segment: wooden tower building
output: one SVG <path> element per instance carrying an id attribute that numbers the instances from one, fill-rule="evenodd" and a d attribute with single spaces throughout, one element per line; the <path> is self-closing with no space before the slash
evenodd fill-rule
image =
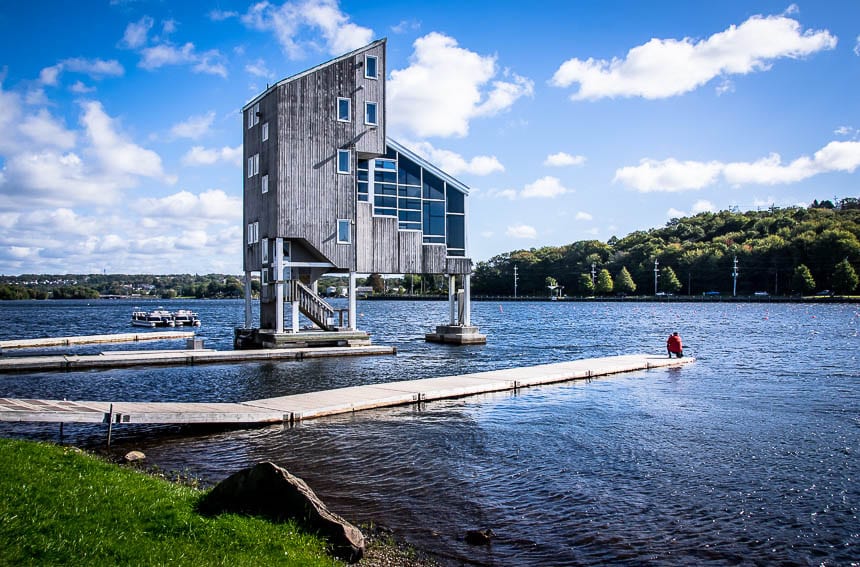
<path id="1" fill-rule="evenodd" d="M 469 281 L 472 262 L 467 256 L 467 205 L 468 187 L 386 136 L 385 47 L 384 39 L 283 80 L 254 97 L 243 109 L 244 190 L 243 194 L 245 297 L 245 329 L 236 329 L 237 346 L 287 346 L 297 344 L 359 344 L 370 339 L 357 328 L 355 274 L 446 274 L 449 279 L 450 321 L 426 336 L 428 340 L 461 343 L 486 342 L 470 321 Z M 349 307 L 345 317 L 316 295 L 317 280 L 325 273 L 349 274 Z M 251 329 L 251 274 L 260 273 L 260 329 Z M 299 332 L 300 312 L 319 327 L 312 332 Z M 458 278 L 463 289 L 455 294 Z"/>

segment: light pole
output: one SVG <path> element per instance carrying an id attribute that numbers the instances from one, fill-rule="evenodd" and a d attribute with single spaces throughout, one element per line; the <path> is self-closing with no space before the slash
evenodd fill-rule
<path id="1" fill-rule="evenodd" d="M 738 261 L 736 255 L 733 258 L 733 269 L 732 273 L 733 283 L 733 297 L 737 296 L 736 295 L 736 287 L 738 275 L 738 264 L 737 266 Z"/>
<path id="2" fill-rule="evenodd" d="M 658 289 L 659 267 L 658 269 L 659 264 L 658 259 L 655 258 L 654 265 L 654 293 L 656 297 L 658 290 Z"/>

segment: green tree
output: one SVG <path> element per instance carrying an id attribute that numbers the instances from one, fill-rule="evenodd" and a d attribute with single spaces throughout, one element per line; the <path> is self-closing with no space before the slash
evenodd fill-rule
<path id="1" fill-rule="evenodd" d="M 629 294 L 635 293 L 637 287 L 626 267 L 622 267 L 616 277 L 615 286 L 615 290 L 620 293 Z"/>
<path id="2" fill-rule="evenodd" d="M 792 279 L 792 290 L 801 294 L 806 294 L 814 290 L 816 286 L 816 284 L 811 272 L 805 264 L 800 264 L 795 269 Z"/>
<path id="3" fill-rule="evenodd" d="M 586 273 L 581 273 L 578 282 L 578 288 L 581 293 L 588 296 L 593 295 L 594 291 L 594 283 L 592 280 L 590 275 Z"/>
<path id="4" fill-rule="evenodd" d="M 840 294 L 851 294 L 857 287 L 860 279 L 850 262 L 845 258 L 836 265 L 832 279 L 833 291 Z"/>
<path id="5" fill-rule="evenodd" d="M 384 280 L 380 274 L 374 273 L 369 275 L 367 279 L 367 284 L 373 288 L 373 292 L 379 294 L 384 293 L 385 289 L 385 284 Z"/>
<path id="6" fill-rule="evenodd" d="M 612 293 L 614 286 L 613 280 L 608 270 L 604 268 L 598 274 L 595 289 L 595 293 L 603 295 L 607 295 Z"/>
<path id="7" fill-rule="evenodd" d="M 661 278 L 660 287 L 665 291 L 671 293 L 676 293 L 681 289 L 682 285 L 671 266 L 664 266 L 661 270 Z"/>

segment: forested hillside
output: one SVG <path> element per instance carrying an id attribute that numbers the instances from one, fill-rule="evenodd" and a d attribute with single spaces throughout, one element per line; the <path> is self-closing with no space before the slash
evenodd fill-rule
<path id="1" fill-rule="evenodd" d="M 671 220 L 665 227 L 635 232 L 619 239 L 614 237 L 605 243 L 596 240 L 580 241 L 568 245 L 508 252 L 477 264 L 472 282 L 473 292 L 480 295 L 512 295 L 514 285 L 514 266 L 517 270 L 519 295 L 545 296 L 549 294 L 548 284 L 557 283 L 566 295 L 616 294 L 651 295 L 655 294 L 655 265 L 658 271 L 657 292 L 699 295 L 706 292 L 732 293 L 734 262 L 737 258 L 737 293 L 747 295 L 762 291 L 773 295 L 806 294 L 827 290 L 848 295 L 857 288 L 857 272 L 860 267 L 860 202 L 856 199 L 843 199 L 836 208 L 831 202 L 813 203 L 811 207 L 773 208 L 764 211 L 703 213 L 694 216 Z"/>

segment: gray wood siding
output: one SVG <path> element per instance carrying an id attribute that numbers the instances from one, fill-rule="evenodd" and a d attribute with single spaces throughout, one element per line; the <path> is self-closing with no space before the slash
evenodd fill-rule
<path id="1" fill-rule="evenodd" d="M 444 274 L 447 267 L 446 259 L 447 251 L 446 246 L 435 244 L 423 244 L 423 268 L 422 273 L 429 274 Z"/>
<path id="2" fill-rule="evenodd" d="M 423 268 L 423 243 L 423 234 L 419 231 L 399 231 L 398 238 L 399 267 L 396 273 L 421 273 Z"/>
<path id="3" fill-rule="evenodd" d="M 372 219 L 373 233 L 373 254 L 372 271 L 382 274 L 391 274 L 398 273 L 398 262 L 399 258 L 398 247 L 398 222 L 396 218 L 390 217 L 375 217 Z"/>
<path id="4" fill-rule="evenodd" d="M 446 273 L 451 274 L 472 274 L 472 262 L 470 258 L 460 257 L 448 257 L 447 262 Z"/>
<path id="5" fill-rule="evenodd" d="M 355 134 L 358 138 L 356 142 L 356 151 L 364 156 L 369 154 L 380 155 L 385 153 L 385 76 L 386 71 L 385 58 L 385 44 L 381 43 L 356 56 L 354 70 L 356 88 L 353 99 L 355 119 Z M 378 128 L 372 128 L 365 126 L 364 121 L 365 102 L 377 102 Z M 374 80 L 365 78 L 365 55 L 377 56 L 378 66 L 378 79 Z"/>
<path id="6" fill-rule="evenodd" d="M 269 92 L 259 100 L 260 108 L 259 123 L 248 129 L 248 112 L 253 112 L 253 107 L 246 109 L 242 114 L 243 140 L 243 225 L 242 229 L 243 239 L 243 266 L 245 270 L 258 271 L 261 266 L 260 244 L 247 245 L 247 225 L 252 222 L 259 222 L 259 238 L 274 238 L 276 227 L 276 210 L 272 205 L 277 184 L 276 161 L 278 140 L 277 131 L 277 98 L 275 92 Z M 248 178 L 248 158 L 259 153 L 259 173 Z M 269 193 L 261 194 L 261 180 L 263 175 L 269 173 Z M 262 143 L 262 125 L 269 122 L 269 139 Z"/>
<path id="7" fill-rule="evenodd" d="M 357 205 L 357 211 L 355 231 L 356 235 L 356 271 L 362 273 L 369 273 L 373 272 L 373 231 L 372 204 L 365 202 L 359 202 Z"/>

